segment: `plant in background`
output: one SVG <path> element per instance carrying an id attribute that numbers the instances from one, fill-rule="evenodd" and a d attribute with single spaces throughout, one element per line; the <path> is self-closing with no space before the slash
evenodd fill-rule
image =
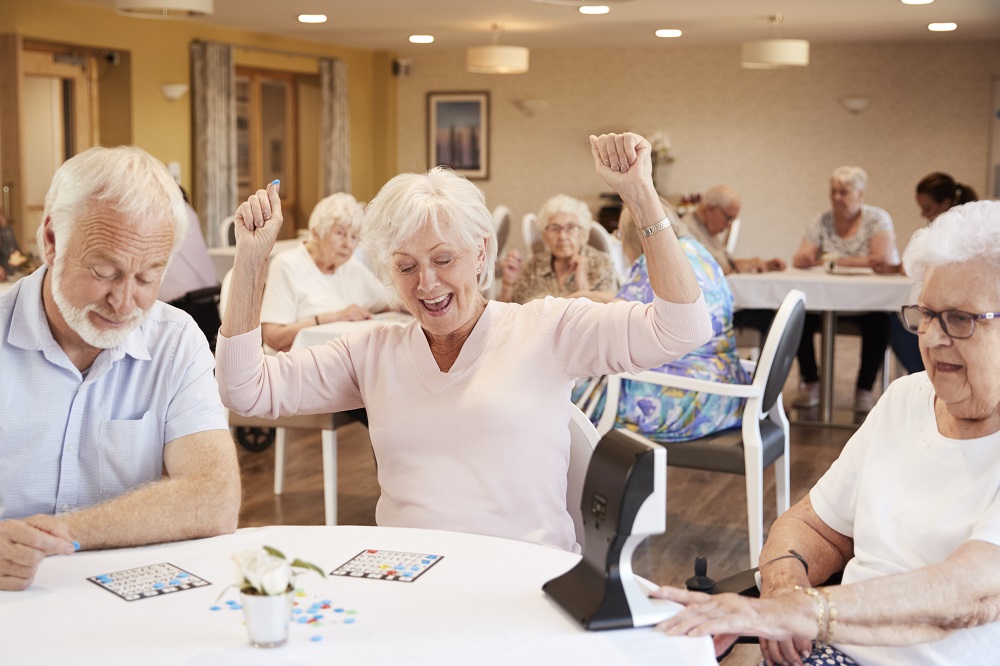
<path id="1" fill-rule="evenodd" d="M 235 584 L 244 595 L 279 595 L 293 591 L 295 578 L 306 571 L 313 571 L 325 578 L 325 573 L 315 565 L 297 558 L 290 562 L 282 552 L 270 546 L 264 546 L 259 549 L 249 550 L 234 554 L 233 558 L 236 564 L 238 578 Z"/>
<path id="2" fill-rule="evenodd" d="M 651 157 L 654 164 L 670 164 L 675 161 L 675 157 L 669 135 L 665 132 L 661 130 L 657 130 L 647 137 L 652 147 Z"/>

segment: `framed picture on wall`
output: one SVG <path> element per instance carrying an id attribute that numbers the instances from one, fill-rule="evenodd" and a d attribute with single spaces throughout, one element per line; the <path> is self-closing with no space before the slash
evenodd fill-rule
<path id="1" fill-rule="evenodd" d="M 427 93 L 428 107 L 428 157 L 429 167 L 442 165 L 447 166 L 470 179 L 489 179 L 489 93 L 485 91 L 475 92 L 431 92 Z"/>

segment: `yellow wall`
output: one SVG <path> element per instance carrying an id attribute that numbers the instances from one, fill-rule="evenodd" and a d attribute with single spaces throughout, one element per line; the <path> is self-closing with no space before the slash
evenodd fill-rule
<path id="1" fill-rule="evenodd" d="M 376 150 L 376 136 L 381 146 L 395 123 L 394 111 L 382 105 L 376 114 L 375 99 L 384 100 L 388 92 L 375 89 L 376 81 L 385 86 L 386 79 L 375 75 L 376 66 L 386 64 L 385 54 L 315 42 L 289 40 L 261 34 L 213 27 L 196 21 L 169 21 L 120 16 L 113 9 L 78 5 L 56 0 L 4 0 L 0 18 L 0 33 L 18 33 L 24 38 L 130 52 L 132 71 L 131 125 L 132 141 L 165 162 L 178 161 L 182 167 L 182 184 L 190 190 L 192 179 L 192 154 L 190 94 L 175 102 L 167 101 L 158 90 L 161 83 L 190 82 L 189 44 L 194 40 L 217 41 L 235 45 L 340 58 L 346 63 L 348 72 L 352 156 L 351 161 L 354 194 L 360 199 L 370 199 L 384 181 L 386 173 L 394 168 L 394 149 L 391 164 L 386 149 Z M 314 59 L 236 48 L 236 62 L 268 69 L 315 74 L 316 67 Z"/>

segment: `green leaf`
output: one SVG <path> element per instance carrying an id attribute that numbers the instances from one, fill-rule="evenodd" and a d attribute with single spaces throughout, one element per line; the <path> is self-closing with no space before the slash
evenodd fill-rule
<path id="1" fill-rule="evenodd" d="M 302 560 L 297 558 L 291 563 L 291 566 L 299 568 L 313 571 L 319 574 L 320 576 L 325 578 L 325 572 L 315 565 L 311 563 Z"/>
<path id="2" fill-rule="evenodd" d="M 285 560 L 287 559 L 285 555 L 282 552 L 275 548 L 270 546 L 264 545 L 263 549 L 271 555 Z"/>

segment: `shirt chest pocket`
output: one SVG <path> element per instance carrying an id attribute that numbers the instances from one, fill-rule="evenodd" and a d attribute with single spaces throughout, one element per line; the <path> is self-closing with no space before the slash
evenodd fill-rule
<path id="1" fill-rule="evenodd" d="M 119 420 L 107 421 L 101 424 L 99 454 L 99 481 L 101 500 L 118 496 L 139 485 L 161 479 L 163 467 L 163 444 L 154 413 L 148 410 L 139 420 Z"/>

